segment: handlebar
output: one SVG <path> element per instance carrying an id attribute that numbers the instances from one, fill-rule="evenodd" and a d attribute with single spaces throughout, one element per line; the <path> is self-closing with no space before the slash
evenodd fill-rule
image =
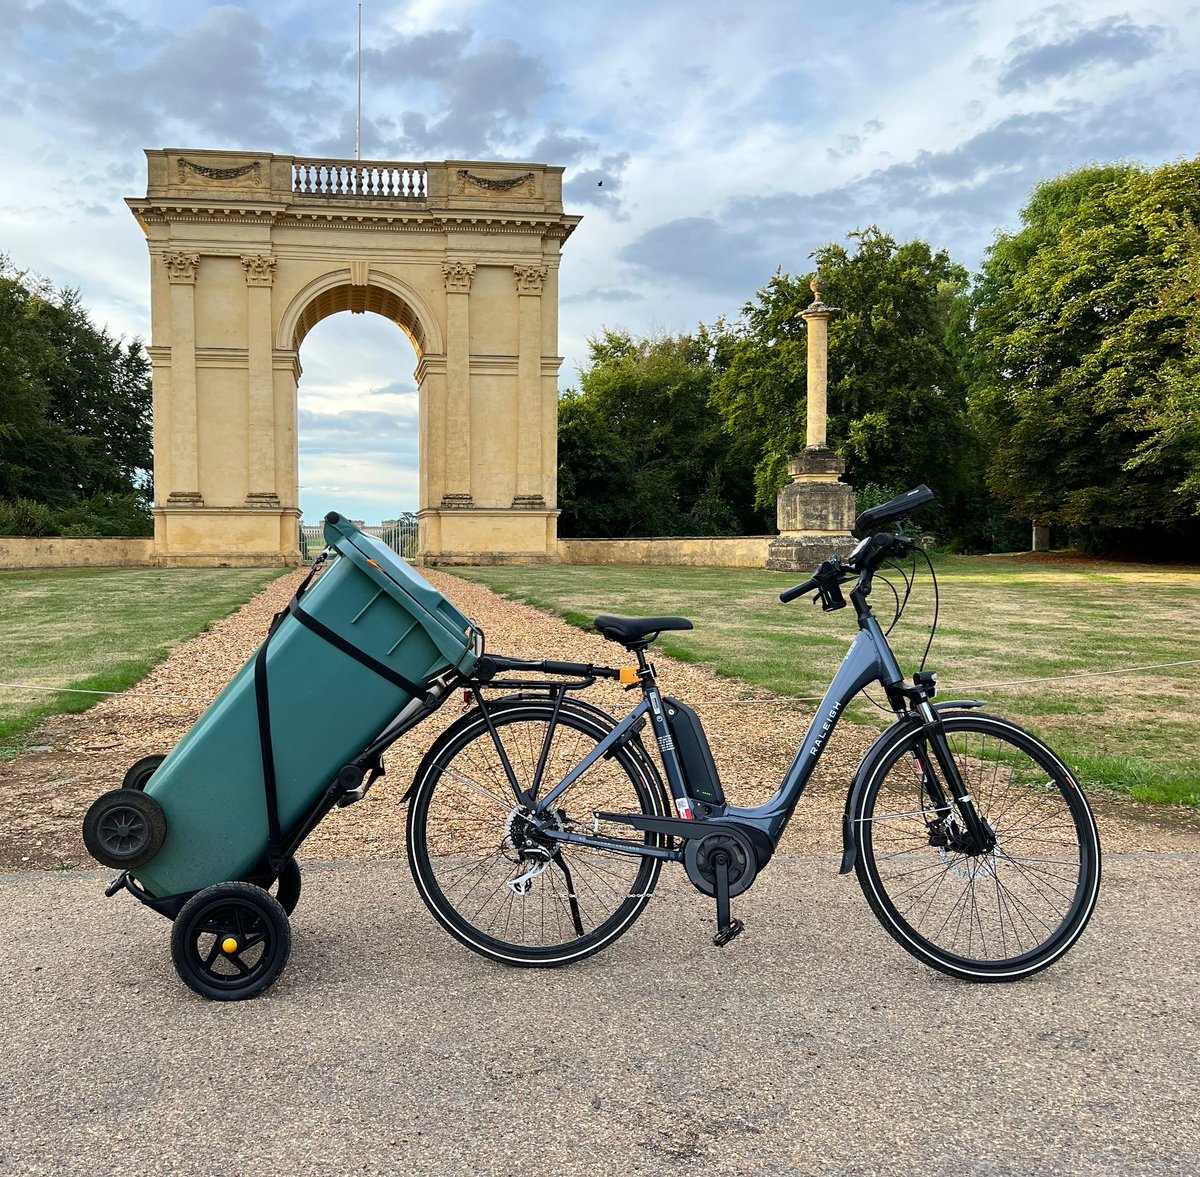
<path id="1" fill-rule="evenodd" d="M 849 582 L 857 573 L 858 581 L 855 591 L 865 597 L 870 594 L 874 572 L 894 553 L 917 550 L 918 544 L 904 536 L 888 532 L 882 532 L 861 541 L 845 562 L 836 555 L 824 561 L 807 581 L 779 594 L 779 600 L 785 604 L 814 590 L 819 593 L 823 610 L 830 611 L 842 608 L 846 603 L 841 592 L 841 585 Z"/>
<path id="2" fill-rule="evenodd" d="M 817 586 L 817 582 L 815 578 L 811 578 L 802 584 L 789 589 L 779 594 L 779 598 L 780 602 L 785 604 L 790 602 L 800 596 L 814 590 Z"/>

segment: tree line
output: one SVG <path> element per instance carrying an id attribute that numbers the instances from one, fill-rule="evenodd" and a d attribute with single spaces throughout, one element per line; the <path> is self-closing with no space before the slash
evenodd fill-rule
<path id="1" fill-rule="evenodd" d="M 15 270 L 7 258 L 0 255 L 0 535 L 144 535 L 153 532 L 149 505 L 152 452 L 150 365 L 140 340 L 122 341 L 93 323 L 75 290 L 54 290 L 48 282 Z"/>
<path id="2" fill-rule="evenodd" d="M 1090 550 L 1195 559 L 1200 543 L 1200 159 L 1149 169 L 1126 164 L 1084 168 L 1041 184 L 1031 194 L 1016 232 L 998 235 L 976 275 L 922 240 L 900 242 L 874 225 L 812 255 L 825 284 L 823 301 L 843 309 L 830 323 L 828 435 L 859 495 L 860 510 L 923 481 L 937 492 L 938 508 L 921 519 L 948 548 L 971 551 L 1025 549 L 1031 522 L 1052 526 L 1057 540 Z M 806 331 L 795 315 L 813 301 L 809 273 L 794 276 L 779 270 L 736 317 L 681 334 L 637 338 L 619 329 L 594 337 L 578 387 L 561 397 L 559 416 L 560 533 L 569 536 L 762 534 L 773 530 L 776 493 L 787 480 L 786 461 L 805 446 Z"/>

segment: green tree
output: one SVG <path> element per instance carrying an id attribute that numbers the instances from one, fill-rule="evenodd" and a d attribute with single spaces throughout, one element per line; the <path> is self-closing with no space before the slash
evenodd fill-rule
<path id="1" fill-rule="evenodd" d="M 719 415 L 709 405 L 714 370 L 708 336 L 668 335 L 638 339 L 623 331 L 608 331 L 590 341 L 590 365 L 581 373 L 580 390 L 566 393 L 559 405 L 559 470 L 560 532 L 567 536 L 676 535 L 736 534 L 755 523 L 751 506 L 750 461 L 724 432 Z"/>
<path id="2" fill-rule="evenodd" d="M 54 361 L 52 346 L 36 323 L 32 307 L 34 296 L 19 277 L 6 273 L 6 259 L 0 258 L 0 499 L 20 499 L 41 500 L 48 477 L 58 481 L 60 471 L 70 465 L 76 451 L 70 434 L 62 425 L 48 419 L 53 399 L 42 374 Z"/>
<path id="3" fill-rule="evenodd" d="M 94 523 L 97 528 L 149 526 L 143 502 L 148 493 L 151 460 L 150 367 L 141 343 L 119 341 L 92 323 L 75 290 L 53 291 L 49 284 L 16 271 L 0 256 L 0 499 L 34 501 L 66 514 L 65 525 L 85 533 Z"/>
<path id="4" fill-rule="evenodd" d="M 953 340 L 968 274 L 946 254 L 919 240 L 901 244 L 874 226 L 849 234 L 852 249 L 833 242 L 813 254 L 825 284 L 824 301 L 842 308 L 829 327 L 828 443 L 846 461 L 848 482 L 901 490 L 924 481 L 938 493 L 945 519 L 971 483 L 973 453 L 966 416 L 965 389 L 959 376 Z M 778 489 L 787 481 L 786 461 L 805 446 L 807 332 L 796 314 L 812 302 L 809 273 L 797 278 L 779 271 L 731 326 L 720 322 L 712 331 L 718 375 L 713 398 L 731 432 L 752 440 L 758 455 L 755 480 L 759 508 L 773 509 Z"/>
<path id="5" fill-rule="evenodd" d="M 1023 211 L 1021 231 L 995 242 L 972 294 L 973 328 L 967 350 L 972 418 L 989 451 L 988 484 L 1019 516 L 1061 526 L 1088 547 L 1116 549 L 1155 545 L 1168 535 L 1196 535 L 1200 454 L 1195 424 L 1197 361 L 1197 221 L 1200 217 L 1200 159 L 1145 169 L 1129 166 L 1088 168 L 1040 185 Z"/>

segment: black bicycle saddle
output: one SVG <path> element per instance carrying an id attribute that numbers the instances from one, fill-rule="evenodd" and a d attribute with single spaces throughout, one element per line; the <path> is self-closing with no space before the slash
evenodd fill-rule
<path id="1" fill-rule="evenodd" d="M 661 617 L 637 618 L 608 615 L 600 615 L 594 618 L 594 627 L 608 640 L 627 645 L 641 641 L 662 631 L 681 631 L 694 629 L 691 621 L 685 618 L 673 616 Z"/>

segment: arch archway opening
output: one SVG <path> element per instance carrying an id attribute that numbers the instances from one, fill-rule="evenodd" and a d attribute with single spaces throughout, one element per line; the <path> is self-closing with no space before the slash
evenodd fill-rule
<path id="1" fill-rule="evenodd" d="M 418 359 L 428 350 L 425 328 L 412 305 L 393 290 L 377 285 L 353 285 L 346 283 L 320 291 L 305 305 L 297 317 L 291 339 L 291 349 L 298 351 L 304 340 L 316 324 L 332 315 L 347 311 L 356 314 L 372 313 L 390 321 L 401 328 L 408 337 Z"/>
<path id="2" fill-rule="evenodd" d="M 338 291 L 325 292 L 304 312 L 295 335 L 303 372 L 297 387 L 297 499 L 304 523 L 315 524 L 331 509 L 374 526 L 415 514 L 419 507 L 420 392 L 414 372 L 420 357 L 415 317 L 403 324 L 405 308 L 389 291 L 367 299 L 368 288 L 347 288 L 352 298 L 332 298 Z"/>

